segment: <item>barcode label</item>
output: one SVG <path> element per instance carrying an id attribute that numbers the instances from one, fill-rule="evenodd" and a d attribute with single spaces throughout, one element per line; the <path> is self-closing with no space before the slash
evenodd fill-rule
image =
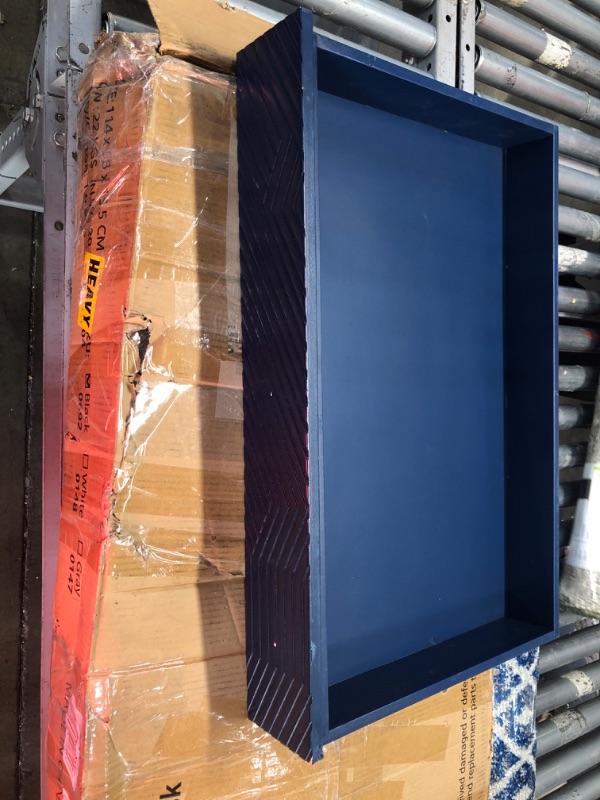
<path id="1" fill-rule="evenodd" d="M 77 707 L 73 694 L 69 701 L 69 705 L 65 722 L 65 732 L 63 762 L 70 778 L 71 785 L 75 790 L 77 787 L 81 750 L 81 737 L 83 725 L 83 717 Z"/>

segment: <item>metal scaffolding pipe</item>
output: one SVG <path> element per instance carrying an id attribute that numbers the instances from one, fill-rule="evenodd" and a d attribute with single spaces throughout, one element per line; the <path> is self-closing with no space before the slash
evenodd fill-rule
<path id="1" fill-rule="evenodd" d="M 600 17 L 600 0 L 572 0 L 573 5 L 577 6 L 583 10 L 597 17 Z"/>
<path id="2" fill-rule="evenodd" d="M 479 4 L 476 21 L 477 31 L 482 37 L 552 69 L 565 74 L 595 88 L 600 88 L 600 61 L 587 53 L 548 33 L 543 29 L 535 27 L 520 19 L 483 1 Z"/>
<path id="3" fill-rule="evenodd" d="M 436 41 L 436 30 L 432 25 L 384 2 L 377 0 L 289 0 L 294 6 L 308 8 L 317 15 L 337 24 L 342 25 L 420 58 L 427 56 L 434 48 Z"/>
<path id="4" fill-rule="evenodd" d="M 500 0 L 503 4 L 516 9 L 522 14 L 556 31 L 564 37 L 578 42 L 591 50 L 596 51 L 600 50 L 600 21 L 591 17 L 575 8 L 569 3 L 558 0 Z"/>
<path id="5" fill-rule="evenodd" d="M 559 405 L 559 429 L 564 430 L 576 428 L 585 428 L 590 426 L 593 418 L 593 404 L 586 405 L 578 403 L 574 404 L 568 404 L 564 403 Z"/>
<path id="6" fill-rule="evenodd" d="M 575 506 L 579 497 L 580 489 L 580 481 L 570 481 L 559 484 L 559 504 L 560 508 L 567 508 Z"/>
<path id="7" fill-rule="evenodd" d="M 478 80 L 500 90 L 507 92 L 575 119 L 600 127 L 600 100 L 585 91 L 577 89 L 509 59 L 485 48 L 477 46 L 475 75 Z"/>
<path id="8" fill-rule="evenodd" d="M 559 189 L 560 193 L 576 198 L 595 203 L 600 203 L 600 177 L 592 175 L 583 171 L 571 168 L 563 165 L 559 165 Z"/>
<path id="9" fill-rule="evenodd" d="M 600 255 L 580 249 L 564 246 L 558 246 L 558 267 L 559 273 L 572 274 L 591 277 L 598 277 L 600 274 Z"/>
<path id="10" fill-rule="evenodd" d="M 128 33 L 159 33 L 156 27 L 142 23 L 137 21 L 108 11 L 103 17 L 103 31 L 107 33 L 111 33 L 116 31 L 120 31 Z"/>
<path id="11" fill-rule="evenodd" d="M 600 768 L 596 768 L 586 774 L 576 778 L 560 788 L 556 791 L 546 796 L 545 800 L 598 800 L 600 797 Z"/>
<path id="12" fill-rule="evenodd" d="M 558 751 L 538 760 L 537 765 L 535 798 L 540 798 L 550 791 L 560 786 L 569 780 L 579 775 L 592 767 L 596 766 L 600 760 L 600 732 L 593 732 Z"/>
<path id="13" fill-rule="evenodd" d="M 600 726 L 600 699 L 593 699 L 573 709 L 569 709 L 537 725 L 537 758 L 542 757 L 550 752 L 566 745 Z"/>
<path id="14" fill-rule="evenodd" d="M 600 662 L 596 661 L 580 669 L 569 671 L 560 676 L 550 678 L 539 684 L 536 700 L 535 712 L 538 717 L 544 713 L 564 706 L 582 697 L 592 694 L 600 689 Z"/>
<path id="15" fill-rule="evenodd" d="M 566 206 L 560 205 L 558 211 L 558 223 L 560 232 L 573 236 L 583 238 L 589 241 L 600 241 L 600 217 L 596 215 Z"/>
<path id="16" fill-rule="evenodd" d="M 569 287 L 559 286 L 558 291 L 558 310 L 560 314 L 572 317 L 593 316 L 597 315 L 600 308 L 600 293 L 594 291 Z"/>
<path id="17" fill-rule="evenodd" d="M 558 461 L 559 469 L 564 469 L 584 465 L 587 453 L 587 443 L 577 443 L 575 444 L 563 444 L 559 446 Z"/>
<path id="18" fill-rule="evenodd" d="M 565 326 L 560 325 L 558 334 L 559 350 L 565 352 L 594 352 L 600 350 L 600 333 L 585 328 Z"/>
<path id="19" fill-rule="evenodd" d="M 561 153 L 586 162 L 600 166 L 600 140 L 577 129 L 559 123 L 559 149 Z"/>
<path id="20" fill-rule="evenodd" d="M 539 671 L 543 674 L 565 665 L 585 656 L 589 656 L 600 652 L 600 625 L 594 625 L 574 632 L 544 645 L 540 648 Z"/>
<path id="21" fill-rule="evenodd" d="M 598 384 L 599 370 L 596 368 L 576 365 L 574 366 L 559 366 L 559 391 L 569 392 L 570 391 L 595 391 Z"/>
<path id="22" fill-rule="evenodd" d="M 559 485 L 559 507 L 568 507 L 576 505 L 580 491 L 580 481 L 568 481 Z"/>
<path id="23" fill-rule="evenodd" d="M 566 155 L 560 152 L 559 157 L 559 165 L 583 172 L 596 178 L 600 178 L 600 167 L 596 166 Z"/>

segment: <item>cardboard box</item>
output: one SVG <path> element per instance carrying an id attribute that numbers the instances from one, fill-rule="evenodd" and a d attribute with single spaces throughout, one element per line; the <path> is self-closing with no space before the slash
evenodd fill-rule
<path id="1" fill-rule="evenodd" d="M 330 800 L 486 800 L 489 745 L 490 686 L 488 673 L 328 746 L 323 761 L 309 766 L 247 720 L 245 713 L 245 684 L 243 656 L 223 656 L 215 660 L 165 667 L 160 670 L 114 676 L 102 685 L 103 696 L 123 713 L 111 719 L 110 728 L 96 716 L 92 733 L 95 746 L 94 758 L 87 775 L 86 797 L 97 799 L 112 797 L 142 798 L 166 796 L 174 788 L 187 798 L 311 798 Z M 132 694 L 140 701 L 131 703 Z"/>
<path id="2" fill-rule="evenodd" d="M 491 676 L 487 673 L 327 747 L 322 763 L 309 766 L 247 720 L 245 702 L 243 455 L 234 83 L 230 79 L 157 54 L 157 38 L 115 34 L 103 40 L 81 83 L 78 241 L 75 255 L 63 499 L 56 595 L 47 761 L 48 797 L 57 800 L 129 800 L 176 797 L 191 800 L 262 797 L 278 798 L 446 800 L 487 798 L 491 728 Z"/>
<path id="3" fill-rule="evenodd" d="M 90 678 L 98 671 L 126 670 L 176 659 L 214 657 L 204 646 L 196 615 L 204 581 L 207 585 L 202 607 L 209 610 L 225 596 L 220 584 L 236 584 L 240 593 L 243 564 L 243 455 L 236 172 L 235 166 L 234 89 L 231 79 L 156 55 L 157 39 L 116 36 L 103 42 L 83 81 L 79 127 L 78 238 L 75 259 L 60 548 L 56 595 L 49 741 L 49 793 L 85 794 L 87 766 L 93 754 Z"/>

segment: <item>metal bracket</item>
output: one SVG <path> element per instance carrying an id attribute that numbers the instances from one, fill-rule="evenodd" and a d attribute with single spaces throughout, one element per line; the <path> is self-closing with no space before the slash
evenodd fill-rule
<path id="1" fill-rule="evenodd" d="M 458 11 L 459 11 L 457 44 L 458 60 L 457 87 L 473 94 L 475 90 L 475 52 L 476 4 L 475 0 L 459 0 Z"/>
<path id="2" fill-rule="evenodd" d="M 424 58 L 417 61 L 416 65 L 439 81 L 447 85 L 456 86 L 457 76 L 457 38 L 459 12 L 458 7 L 458 0 L 437 0 L 420 14 L 419 18 L 433 25 L 436 30 L 436 43 L 432 52 Z"/>
<path id="3" fill-rule="evenodd" d="M 0 135 L 0 196 L 4 193 L 7 189 L 29 169 L 29 165 L 26 153 L 25 141 L 27 125 L 33 117 L 33 111 L 29 109 L 21 109 L 17 116 Z"/>
<path id="4" fill-rule="evenodd" d="M 45 764 L 47 716 L 50 693 L 50 663 L 52 643 L 52 607 L 58 555 L 64 414 L 68 332 L 70 323 L 70 280 L 72 271 L 75 230 L 77 92 L 80 75 L 101 27 L 101 0 L 48 0 L 45 33 L 40 32 L 37 68 L 32 69 L 30 91 L 41 95 L 43 122 L 33 146 L 36 161 L 41 153 L 39 176 L 43 184 L 44 222 L 43 421 L 42 506 L 43 548 L 41 701 L 41 762 Z M 42 798 L 47 795 L 45 770 L 42 770 Z"/>
<path id="5" fill-rule="evenodd" d="M 43 212 L 43 199 L 41 186 L 33 176 L 23 175 L 0 194 L 0 206 L 8 206 L 19 209 L 37 212 Z"/>
<path id="6" fill-rule="evenodd" d="M 26 138 L 26 147 L 27 157 L 32 171 L 41 184 L 42 176 L 42 148 L 43 126 L 43 111 L 44 95 L 46 88 L 45 46 L 46 42 L 47 20 L 45 16 L 41 23 L 32 59 L 28 80 L 28 91 L 27 96 L 29 106 L 35 110 L 35 116 L 28 128 L 28 134 Z"/>
<path id="7" fill-rule="evenodd" d="M 0 135 L 0 204 L 31 210 L 40 211 L 43 207 L 40 190 L 33 190 L 32 182 L 21 177 L 30 169 L 40 183 L 42 179 L 42 147 L 43 109 L 45 86 L 45 67 L 44 60 L 47 24 L 45 17 L 40 26 L 28 78 L 27 106 L 19 111 L 16 117 Z"/>

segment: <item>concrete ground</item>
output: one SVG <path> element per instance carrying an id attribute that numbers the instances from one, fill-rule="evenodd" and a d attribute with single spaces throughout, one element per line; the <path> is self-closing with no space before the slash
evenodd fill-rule
<path id="1" fill-rule="evenodd" d="M 3 454 L 0 461 L 0 781 L 3 800 L 34 799 L 40 796 L 39 744 L 40 740 L 39 687 L 41 574 L 41 409 L 42 389 L 41 344 L 43 246 L 41 240 L 42 218 L 31 213 L 0 206 L 0 437 Z M 40 0 L 0 0 L 0 131 L 4 129 L 15 113 L 26 102 L 26 84 L 31 58 L 44 8 Z M 105 0 L 102 9 L 152 23 L 148 7 L 139 0 Z"/>

